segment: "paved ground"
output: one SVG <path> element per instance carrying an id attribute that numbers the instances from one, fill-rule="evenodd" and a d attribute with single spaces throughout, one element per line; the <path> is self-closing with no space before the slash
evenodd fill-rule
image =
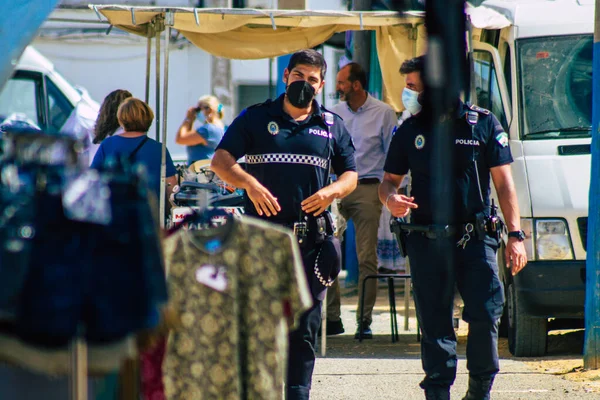
<path id="1" fill-rule="evenodd" d="M 391 343 L 390 318 L 388 309 L 386 285 L 380 283 L 380 290 L 373 323 L 374 338 L 360 343 L 354 339 L 356 302 L 356 288 L 342 289 L 342 319 L 346 330 L 345 334 L 327 337 L 326 355 L 317 360 L 313 381 L 312 400 L 345 400 L 364 399 L 373 400 L 396 399 L 407 400 L 424 398 L 422 390 L 417 387 L 423 376 L 420 358 L 420 346 L 416 339 L 416 321 L 412 304 L 409 313 L 409 331 L 404 331 L 403 290 L 397 290 L 397 304 L 400 339 L 399 343 Z M 492 395 L 492 400 L 539 399 L 549 400 L 560 399 L 600 399 L 600 374 L 595 371 L 582 372 L 583 331 L 571 331 L 551 335 L 549 339 L 549 355 L 541 359 L 516 359 L 509 354 L 506 340 L 502 339 L 499 345 L 501 357 L 501 372 L 497 378 Z M 461 399 L 466 391 L 468 375 L 466 370 L 465 349 L 466 324 L 462 320 L 459 332 L 459 368 L 456 382 L 452 390 L 452 399 Z"/>

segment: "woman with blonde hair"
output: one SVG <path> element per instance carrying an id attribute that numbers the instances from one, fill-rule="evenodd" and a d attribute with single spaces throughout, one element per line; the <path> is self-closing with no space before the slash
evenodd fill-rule
<path id="1" fill-rule="evenodd" d="M 185 119 L 178 130 L 176 137 L 176 143 L 187 146 L 188 166 L 199 160 L 212 159 L 216 148 L 223 136 L 225 130 L 225 126 L 223 122 L 223 106 L 215 96 L 209 95 L 201 97 L 198 101 L 197 105 L 188 109 L 186 115 Z M 194 121 L 196 120 L 201 124 L 194 130 Z"/>

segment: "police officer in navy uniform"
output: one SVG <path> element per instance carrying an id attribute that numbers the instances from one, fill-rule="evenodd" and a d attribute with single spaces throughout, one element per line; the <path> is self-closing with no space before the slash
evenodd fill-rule
<path id="1" fill-rule="evenodd" d="M 339 245 L 334 241 L 332 219 L 326 210 L 333 201 L 345 197 L 357 187 L 357 177 L 352 140 L 341 119 L 318 104 L 314 96 L 322 91 L 327 66 L 322 55 L 314 50 L 302 50 L 292 55 L 283 77 L 287 92 L 275 100 L 250 107 L 241 113 L 228 128 L 212 160 L 211 168 L 224 181 L 246 190 L 246 213 L 293 229 L 298 237 L 309 284 L 314 300 L 314 306 L 302 316 L 298 329 L 290 334 L 286 398 L 291 399 L 308 399 L 315 359 L 314 349 L 321 320 L 321 307 L 325 289 L 339 270 Z M 338 179 L 329 185 L 330 167 L 335 173 Z M 235 161 L 245 155 L 246 171 Z M 318 255 L 318 274 L 314 273 Z"/>
<path id="2" fill-rule="evenodd" d="M 494 184 L 509 234 L 506 250 L 506 259 L 511 261 L 510 267 L 513 275 L 518 273 L 527 263 L 515 189 L 511 174 L 510 164 L 513 160 L 508 144 L 508 137 L 494 115 L 487 110 L 457 101 L 450 130 L 454 166 L 446 181 L 451 189 L 448 199 L 453 205 L 451 217 L 441 225 L 434 225 L 432 202 L 432 183 L 436 177 L 432 159 L 434 153 L 430 112 L 420 106 L 426 94 L 421 76 L 424 69 L 425 57 L 419 57 L 405 62 L 400 69 L 406 80 L 403 102 L 415 115 L 404 122 L 395 133 L 386 159 L 384 179 L 379 189 L 380 200 L 391 212 L 394 217 L 406 217 L 411 211 L 411 223 L 404 225 L 407 251 L 410 262 L 417 315 L 423 335 L 421 346 L 423 368 L 426 375 L 421 384 L 427 399 L 446 400 L 456 376 L 456 338 L 452 322 L 454 288 L 456 283 L 464 302 L 463 318 L 469 325 L 467 352 L 467 367 L 469 371 L 469 388 L 464 400 L 487 400 L 495 376 L 499 370 L 497 345 L 499 320 L 503 312 L 504 292 L 499 276 L 496 255 L 501 235 L 492 222 L 499 228 L 490 199 L 490 174 Z M 410 170 L 412 179 L 411 197 L 397 194 L 397 190 L 403 178 Z"/>

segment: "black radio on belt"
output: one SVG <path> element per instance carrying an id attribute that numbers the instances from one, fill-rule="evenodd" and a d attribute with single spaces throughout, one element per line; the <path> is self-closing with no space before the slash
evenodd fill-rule
<path id="1" fill-rule="evenodd" d="M 305 218 L 304 221 L 293 223 L 293 232 L 297 238 L 299 244 L 305 243 L 310 232 L 310 240 L 316 244 L 323 243 L 327 238 L 335 233 L 335 224 L 332 215 L 327 211 L 316 217 L 313 217 L 309 220 Z"/>
<path id="2" fill-rule="evenodd" d="M 487 220 L 486 227 L 489 235 L 499 240 L 501 240 L 504 229 L 504 223 L 497 213 L 497 207 L 495 203 L 494 199 L 491 199 L 490 214 Z"/>
<path id="3" fill-rule="evenodd" d="M 295 236 L 296 236 L 299 243 L 300 244 L 301 244 L 306 240 L 308 232 L 308 226 L 307 222 L 295 222 L 293 226 L 293 232 Z"/>
<path id="4" fill-rule="evenodd" d="M 501 239 L 504 227 L 504 223 L 498 214 L 494 199 L 492 199 L 490 207 L 490 211 L 489 215 L 483 212 L 477 213 L 475 217 L 475 232 L 477 233 L 478 239 L 483 240 L 486 234 L 491 237 L 497 240 Z"/>

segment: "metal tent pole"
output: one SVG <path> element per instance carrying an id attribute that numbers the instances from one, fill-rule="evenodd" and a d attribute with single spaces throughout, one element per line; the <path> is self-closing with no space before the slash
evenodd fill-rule
<path id="1" fill-rule="evenodd" d="M 404 280 L 404 307 L 405 311 L 404 316 L 404 330 L 407 331 L 410 329 L 409 323 L 411 288 L 411 280 L 412 279 L 408 278 Z M 407 257 L 405 267 L 405 273 L 410 275 L 410 263 Z"/>
<path id="2" fill-rule="evenodd" d="M 70 396 L 72 400 L 88 400 L 87 372 L 88 368 L 87 363 L 87 346 L 83 338 L 78 335 L 73 341 L 71 345 L 71 372 L 70 376 L 71 386 Z"/>
<path id="3" fill-rule="evenodd" d="M 591 173 L 589 196 L 589 211 L 587 247 L 585 304 L 585 340 L 583 361 L 585 369 L 600 369 L 600 293 L 597 289 L 600 285 L 600 230 L 599 191 L 597 183 L 600 172 L 600 150 L 599 135 L 600 115 L 598 106 L 600 101 L 600 0 L 596 0 L 593 50 L 592 101 L 592 110 Z"/>
<path id="4" fill-rule="evenodd" d="M 162 106 L 162 136 L 161 141 L 162 145 L 161 160 L 161 174 L 160 197 L 160 216 L 161 228 L 165 227 L 166 194 L 166 152 L 167 130 L 167 117 L 168 97 L 169 57 L 171 28 L 174 24 L 174 12 L 168 11 L 165 17 L 165 34 L 164 57 L 163 99 Z"/>
<path id="5" fill-rule="evenodd" d="M 328 288 L 325 292 L 325 297 L 322 303 L 323 304 L 322 308 L 321 321 L 321 343 L 320 352 L 322 357 L 326 357 L 327 335 L 326 329 L 327 321 L 327 306 Z"/>
<path id="6" fill-rule="evenodd" d="M 145 101 L 147 105 L 149 102 L 150 80 L 151 57 L 152 45 L 152 35 L 153 34 L 149 33 L 147 39 L 147 45 L 146 64 L 145 87 Z"/>
<path id="7" fill-rule="evenodd" d="M 160 52 L 161 54 L 160 39 L 161 33 L 164 29 L 164 25 L 162 17 L 156 19 L 155 24 L 155 35 L 156 49 L 155 56 L 156 64 L 155 71 L 156 79 L 155 92 L 156 90 L 155 102 L 156 106 L 155 107 L 155 140 L 160 141 L 160 76 L 161 65 L 160 64 Z"/>

